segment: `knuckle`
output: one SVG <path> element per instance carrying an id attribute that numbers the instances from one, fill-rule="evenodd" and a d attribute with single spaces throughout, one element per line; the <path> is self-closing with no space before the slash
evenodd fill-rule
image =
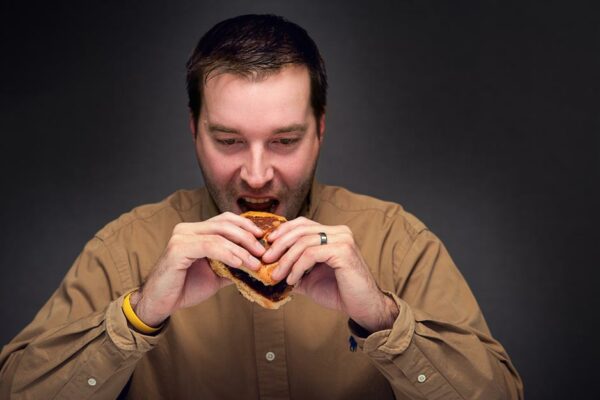
<path id="1" fill-rule="evenodd" d="M 314 258 L 316 249 L 318 249 L 315 247 L 308 247 L 308 248 L 304 250 L 303 255 L 310 258 Z"/>
<path id="2" fill-rule="evenodd" d="M 236 255 L 243 260 L 247 261 L 251 259 L 252 257 L 252 255 L 246 250 L 242 248 L 239 248 L 239 250 Z"/>
<path id="3" fill-rule="evenodd" d="M 298 242 L 300 245 L 308 247 L 309 245 L 313 243 L 313 239 L 312 238 L 307 236 L 303 236 Z"/>
<path id="4" fill-rule="evenodd" d="M 286 267 L 288 264 L 288 257 L 285 255 L 284 255 L 277 261 L 279 268 L 283 270 L 281 271 L 285 271 L 287 269 Z"/>
<path id="5" fill-rule="evenodd" d="M 279 248 L 275 247 L 276 248 L 271 247 L 270 249 L 271 253 L 270 252 L 271 257 L 275 259 L 276 262 L 280 262 L 287 259 L 287 257 L 285 257 L 287 253 L 282 254 L 282 252 Z"/>
<path id="6" fill-rule="evenodd" d="M 219 245 L 223 246 L 224 244 L 225 246 L 229 243 L 223 237 L 219 235 L 212 234 L 210 235 L 206 235 L 205 238 L 205 244 L 211 246 Z"/>
<path id="7" fill-rule="evenodd" d="M 231 251 L 229 257 L 231 265 L 229 266 L 239 267 L 243 265 L 245 261 L 249 260 L 249 256 L 241 252 L 239 252 Z"/>
<path id="8" fill-rule="evenodd" d="M 305 247 L 300 243 L 298 242 L 288 247 L 282 247 L 280 251 L 284 252 L 283 256 L 287 256 L 287 258 L 292 258 L 296 257 L 301 253 L 303 248 Z"/>
<path id="9" fill-rule="evenodd" d="M 301 257 L 302 253 L 302 251 L 297 248 L 291 248 L 291 249 L 284 253 L 281 257 L 279 261 L 279 262 L 289 266 L 290 268 L 292 263 L 293 264 Z"/>
<path id="10" fill-rule="evenodd" d="M 252 234 L 250 232 L 244 231 L 243 235 L 245 240 L 249 243 L 253 245 L 256 240 L 257 242 L 257 238 Z"/>
<path id="11" fill-rule="evenodd" d="M 227 251 L 231 252 L 232 248 L 231 243 L 220 236 L 216 235 L 207 235 L 201 243 L 201 247 L 205 253 L 212 254 L 220 253 L 223 251 Z"/>
<path id="12" fill-rule="evenodd" d="M 351 229 L 346 225 L 341 225 L 342 232 L 351 236 L 353 235 L 353 233 Z"/>
<path id="13" fill-rule="evenodd" d="M 187 224 L 185 223 L 178 223 L 174 226 L 173 231 L 173 236 L 182 232 L 184 232 Z"/>
<path id="14" fill-rule="evenodd" d="M 174 236 L 168 243 L 166 247 L 166 253 L 173 254 L 179 253 L 181 249 L 181 245 L 179 241 L 175 240 L 173 240 Z"/>
<path id="15" fill-rule="evenodd" d="M 341 250 L 346 253 L 352 252 L 353 248 L 353 247 L 352 243 L 344 242 L 345 243 L 340 243 Z"/>
<path id="16" fill-rule="evenodd" d="M 169 243 L 177 244 L 178 243 L 182 243 L 184 238 L 184 235 L 180 233 L 174 233 L 171 237 L 169 241 Z"/>
<path id="17" fill-rule="evenodd" d="M 205 249 L 215 246 L 216 242 L 215 237 L 215 235 L 204 235 L 202 236 L 201 236 L 198 242 L 198 247 Z"/>

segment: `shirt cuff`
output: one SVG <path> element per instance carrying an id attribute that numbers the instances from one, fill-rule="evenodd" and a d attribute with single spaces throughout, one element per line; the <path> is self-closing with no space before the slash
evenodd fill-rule
<path id="1" fill-rule="evenodd" d="M 407 303 L 401 300 L 394 292 L 382 291 L 395 302 L 399 310 L 399 313 L 391 329 L 387 329 L 371 333 L 367 331 L 351 319 L 348 322 L 349 328 L 357 343 L 358 347 L 373 358 L 390 358 L 396 355 L 401 354 L 408 348 L 414 334 L 415 324 L 413 313 Z"/>
<path id="2" fill-rule="evenodd" d="M 122 306 L 126 293 L 114 301 L 110 303 L 106 312 L 106 330 L 110 339 L 119 349 L 127 352 L 131 351 L 144 353 L 153 348 L 160 340 L 168 327 L 170 318 L 166 320 L 161 330 L 156 333 L 149 335 L 144 334 L 137 331 L 130 326 L 122 310 Z"/>

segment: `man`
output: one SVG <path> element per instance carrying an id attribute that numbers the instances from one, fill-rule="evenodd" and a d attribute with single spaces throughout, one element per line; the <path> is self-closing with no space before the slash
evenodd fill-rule
<path id="1" fill-rule="evenodd" d="M 206 188 L 176 192 L 161 203 L 139 207 L 107 225 L 88 243 L 58 289 L 28 327 L 2 350 L 1 396 L 15 398 L 218 398 L 303 398 L 350 399 L 354 398 L 499 399 L 522 397 L 522 383 L 502 346 L 492 338 L 473 296 L 442 244 L 421 222 L 397 205 L 314 182 L 314 175 L 325 132 L 326 74 L 318 49 L 303 29 L 279 17 L 248 15 L 224 21 L 212 28 L 200 41 L 187 65 L 191 131 Z M 267 310 L 245 300 L 228 281 L 215 275 L 207 264 L 210 257 L 232 267 L 256 269 L 260 263 L 280 262 L 273 278 L 295 285 L 295 299 L 277 311 Z M 271 211 L 290 219 L 268 236 L 272 247 L 267 251 L 257 240 L 264 232 L 239 213 L 250 210 Z"/>

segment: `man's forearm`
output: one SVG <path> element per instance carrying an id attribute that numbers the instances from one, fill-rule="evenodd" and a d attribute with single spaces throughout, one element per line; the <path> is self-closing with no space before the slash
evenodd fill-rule
<path id="1" fill-rule="evenodd" d="M 359 345 L 372 359 L 377 368 L 387 377 L 397 396 L 401 397 L 405 396 L 430 399 L 521 399 L 523 395 L 522 383 L 510 361 L 505 355 L 502 348 L 491 340 L 480 337 L 484 332 L 477 332 L 443 322 L 425 318 L 424 314 L 418 310 L 412 310 L 410 306 L 396 297 L 399 313 L 391 330 L 372 333 L 365 338 L 364 332 L 356 331 L 356 326 L 349 324 L 358 338 Z"/>
<path id="2" fill-rule="evenodd" d="M 129 328 L 120 308 L 122 297 L 109 304 L 106 313 L 99 312 L 65 325 L 61 329 L 32 338 L 29 343 L 14 341 L 3 348 L 2 357 L 3 363 L 0 378 L 0 397 L 13 399 L 26 398 L 93 398 L 93 394 L 101 388 L 103 394 L 112 393 L 116 398 L 129 378 L 138 360 L 152 345 L 142 340 L 130 340 L 127 335 L 135 335 Z M 20 336 L 28 335 L 25 330 Z"/>
<path id="3" fill-rule="evenodd" d="M 391 329 L 395 321 L 399 314 L 399 308 L 392 298 L 381 291 L 380 301 L 376 304 L 380 305 L 371 314 L 373 318 L 362 320 L 354 320 L 366 332 L 371 333 L 389 329 Z"/>

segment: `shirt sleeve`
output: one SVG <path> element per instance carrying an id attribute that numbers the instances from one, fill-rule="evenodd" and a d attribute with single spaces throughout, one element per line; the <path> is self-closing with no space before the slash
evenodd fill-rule
<path id="1" fill-rule="evenodd" d="M 38 313 L 30 324 L 2 349 L 0 356 L 0 398 L 23 399 L 57 398 L 66 399 L 116 398 L 126 384 L 138 360 L 159 341 L 166 327 L 158 334 L 154 336 L 143 335 L 131 329 L 121 309 L 125 291 L 131 289 L 122 287 L 123 268 L 117 268 L 106 245 L 99 238 L 94 238 L 86 246 L 67 274 L 60 286 Z"/>
<path id="2" fill-rule="evenodd" d="M 360 349 L 366 353 L 390 383 L 397 397 L 434 400 L 439 399 L 523 399 L 522 381 L 501 344 L 492 337 L 474 296 L 440 240 L 428 230 L 420 232 L 406 253 L 394 255 L 394 273 L 396 279 L 394 292 L 386 292 L 398 306 L 399 314 L 392 328 L 370 334 L 352 321 L 348 323 Z"/>

